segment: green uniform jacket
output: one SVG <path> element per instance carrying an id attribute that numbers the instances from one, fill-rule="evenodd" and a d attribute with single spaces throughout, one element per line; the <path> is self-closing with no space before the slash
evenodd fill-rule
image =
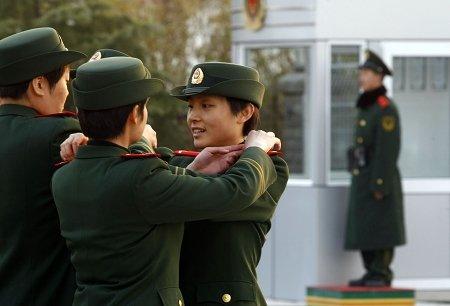
<path id="1" fill-rule="evenodd" d="M 289 175 L 288 166 L 282 158 L 276 156 L 272 158 L 277 172 L 277 180 L 248 208 L 222 217 L 207 221 L 186 222 L 185 227 L 185 234 L 183 240 L 180 265 L 180 286 L 187 306 L 202 305 L 202 306 L 224 304 L 240 306 L 249 305 L 267 305 L 257 282 L 256 268 L 259 262 L 266 236 L 271 226 L 271 220 L 279 199 L 285 189 Z M 171 160 L 169 164 L 185 167 L 194 159 L 190 157 L 176 156 Z"/>
<path id="2" fill-rule="evenodd" d="M 53 193 L 60 218 L 62 234 L 66 239 L 77 274 L 77 287 L 73 305 L 168 306 L 183 305 L 183 300 L 179 287 L 179 257 L 184 229 L 184 222 L 214 217 L 241 210 L 255 201 L 276 179 L 275 168 L 266 153 L 258 148 L 250 148 L 245 151 L 235 166 L 229 169 L 224 176 L 213 178 L 205 178 L 181 168 L 172 168 L 160 158 L 136 158 L 128 159 L 123 156 L 129 150 L 106 142 L 96 142 L 80 148 L 75 160 L 58 170 L 53 177 Z"/>
<path id="3" fill-rule="evenodd" d="M 397 164 L 400 148 L 400 121 L 396 105 L 386 97 L 382 95 L 375 98 L 373 102 L 359 109 L 355 130 L 355 148 L 365 148 L 365 165 L 351 169 L 352 175 L 348 213 L 345 248 L 350 249 L 370 250 L 388 248 L 406 243 L 405 237 L 401 180 Z M 381 201 L 374 198 L 374 191 L 380 191 L 385 195 Z"/>
<path id="4" fill-rule="evenodd" d="M 0 180 L 0 305 L 11 306 L 17 305 L 26 306 L 72 305 L 73 296 L 75 289 L 75 275 L 64 239 L 61 237 L 57 212 L 50 189 L 51 177 L 56 169 L 55 163 L 60 162 L 60 143 L 67 138 L 69 134 L 81 131 L 78 121 L 73 118 L 61 116 L 39 116 L 35 110 L 22 105 L 0 105 L 0 131 L 1 135 L 0 156 L 1 175 Z"/>

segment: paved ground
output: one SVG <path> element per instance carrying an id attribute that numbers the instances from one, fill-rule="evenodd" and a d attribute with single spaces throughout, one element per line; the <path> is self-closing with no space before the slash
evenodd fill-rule
<path id="1" fill-rule="evenodd" d="M 268 306 L 306 306 L 306 304 L 304 303 L 288 301 L 280 301 L 268 300 Z M 439 302 L 435 303 L 421 302 L 420 301 L 416 303 L 416 306 L 448 306 L 450 305 L 450 301 L 446 302 Z"/>
<path id="2" fill-rule="evenodd" d="M 416 291 L 416 306 L 450 306 L 450 290 L 431 290 L 422 290 Z M 308 306 L 303 302 L 288 301 L 272 300 L 268 300 L 268 306 Z"/>
<path id="3" fill-rule="evenodd" d="M 400 288 L 414 288 L 416 291 L 416 306 L 450 306 L 450 279 L 431 279 L 427 280 L 421 279 L 399 280 L 394 281 L 394 286 Z M 269 306 L 307 306 L 304 302 L 298 301 L 267 300 Z"/>

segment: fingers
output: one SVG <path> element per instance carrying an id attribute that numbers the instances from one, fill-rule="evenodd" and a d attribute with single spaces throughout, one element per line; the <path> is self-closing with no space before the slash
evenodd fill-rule
<path id="1" fill-rule="evenodd" d="M 155 130 L 154 131 L 150 124 L 146 124 L 145 128 L 144 129 L 143 136 L 147 141 L 151 147 L 157 147 L 157 134 Z"/>
<path id="2" fill-rule="evenodd" d="M 74 133 L 69 136 L 60 146 L 60 154 L 61 158 L 65 161 L 69 161 L 73 159 L 80 146 L 87 144 L 88 138 L 84 135 L 81 133 Z"/>
<path id="3" fill-rule="evenodd" d="M 275 137 L 275 143 L 273 147 L 274 150 L 276 151 L 280 151 L 281 149 L 281 140 L 279 138 Z"/>
<path id="4" fill-rule="evenodd" d="M 89 139 L 85 135 L 81 133 L 76 133 L 78 134 L 74 134 L 74 138 L 72 142 L 72 150 L 75 155 L 79 147 L 87 144 L 87 143 Z"/>
<path id="5" fill-rule="evenodd" d="M 229 147 L 208 147 L 203 150 L 205 150 L 211 154 L 226 154 L 230 152 Z"/>
<path id="6" fill-rule="evenodd" d="M 63 147 L 63 144 L 61 144 L 60 149 L 60 156 L 63 161 L 66 161 L 67 155 L 65 147 Z"/>
<path id="7" fill-rule="evenodd" d="M 244 144 L 240 144 L 236 145 L 227 146 L 217 147 L 208 147 L 203 150 L 205 150 L 211 154 L 227 154 L 233 152 L 238 152 L 240 156 L 241 153 L 242 155 L 242 151 L 244 148 Z"/>
<path id="8" fill-rule="evenodd" d="M 79 145 L 76 141 L 74 141 L 71 143 L 71 147 L 70 145 L 71 149 L 72 155 L 75 155 L 78 149 Z"/>
<path id="9" fill-rule="evenodd" d="M 265 132 L 265 131 L 260 130 L 258 131 L 250 131 L 250 132 L 247 137 L 245 144 L 245 148 L 252 147 L 252 146 L 261 148 L 262 149 L 267 152 L 271 149 L 280 150 L 281 148 L 281 143 L 280 139 L 276 137 L 274 133 L 270 131 L 269 132 Z"/>
<path id="10" fill-rule="evenodd" d="M 236 145 L 233 145 L 225 147 L 230 151 L 228 152 L 237 151 L 242 151 L 243 147 L 244 149 L 244 144 L 240 144 Z"/>
<path id="11" fill-rule="evenodd" d="M 236 159 L 234 157 L 230 156 L 226 158 L 227 167 L 228 167 L 232 166 L 236 161 Z"/>
<path id="12" fill-rule="evenodd" d="M 226 155 L 226 160 L 228 164 L 234 164 L 239 158 L 242 155 L 243 151 L 244 150 L 239 150 L 241 151 L 235 151 L 231 152 Z"/>
<path id="13" fill-rule="evenodd" d="M 74 153 L 72 149 L 72 143 L 71 145 L 72 138 L 72 134 L 68 139 L 61 144 L 60 149 L 61 147 L 60 155 L 63 161 L 69 161 L 73 159 L 74 157 Z"/>
<path id="14" fill-rule="evenodd" d="M 240 150 L 238 151 L 234 151 L 227 154 L 230 156 L 231 156 L 236 159 L 240 157 L 242 155 L 243 151 L 244 150 Z"/>

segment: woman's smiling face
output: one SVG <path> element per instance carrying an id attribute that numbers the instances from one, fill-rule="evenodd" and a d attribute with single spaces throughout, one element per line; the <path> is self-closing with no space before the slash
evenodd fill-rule
<path id="1" fill-rule="evenodd" d="M 243 141 L 243 126 L 238 117 L 232 113 L 230 106 L 225 97 L 212 95 L 196 95 L 189 99 L 187 118 L 187 124 L 192 134 L 195 148 L 200 149 L 213 146 L 222 146 L 238 144 Z"/>

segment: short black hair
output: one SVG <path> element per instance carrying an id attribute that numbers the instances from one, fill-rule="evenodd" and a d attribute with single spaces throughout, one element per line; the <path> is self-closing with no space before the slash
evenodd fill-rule
<path id="1" fill-rule="evenodd" d="M 4 86 L 0 86 L 0 98 L 5 98 L 18 99 L 22 97 L 26 92 L 32 80 L 27 81 L 16 84 Z M 48 73 L 41 75 L 46 78 L 49 83 L 51 89 L 53 89 L 58 82 L 63 76 L 67 66 L 62 66 Z"/>
<path id="2" fill-rule="evenodd" d="M 146 104 L 147 100 L 143 100 L 136 103 L 115 108 L 103 110 L 88 110 L 78 109 L 78 117 L 82 131 L 88 138 L 99 140 L 107 140 L 119 136 L 123 131 L 128 117 L 136 105 L 139 105 L 139 113 L 143 115 L 144 108 Z"/>
<path id="3" fill-rule="evenodd" d="M 260 114 L 259 109 L 255 104 L 254 112 L 251 118 L 244 123 L 243 130 L 243 135 L 246 136 L 252 130 L 257 130 L 260 124 Z M 254 104 L 250 102 L 245 100 L 235 98 L 225 97 L 228 102 L 230 106 L 231 112 L 235 115 L 236 115 L 240 112 L 246 107 L 250 104 Z"/>

